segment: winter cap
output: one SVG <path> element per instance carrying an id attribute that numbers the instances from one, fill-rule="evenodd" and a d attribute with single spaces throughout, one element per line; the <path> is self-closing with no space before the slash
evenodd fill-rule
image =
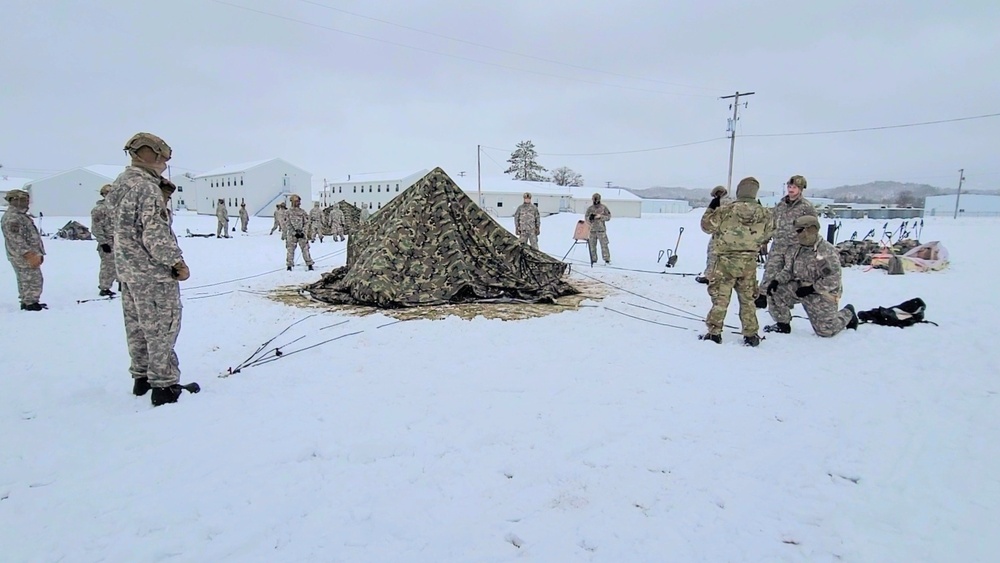
<path id="1" fill-rule="evenodd" d="M 594 201 L 596 203 L 600 203 L 601 199 L 601 195 L 598 193 L 594 193 L 592 196 L 592 201 Z"/>
<path id="2" fill-rule="evenodd" d="M 711 197 L 715 198 L 716 197 L 724 197 L 728 192 L 726 188 L 721 185 L 719 185 L 711 190 Z"/>
<path id="3" fill-rule="evenodd" d="M 794 175 L 788 180 L 787 185 L 794 185 L 802 190 L 806 189 L 807 185 L 806 178 L 800 175 Z"/>
<path id="4" fill-rule="evenodd" d="M 752 176 L 743 179 L 738 183 L 736 194 L 738 199 L 756 199 L 760 185 L 758 180 Z"/>
<path id="5" fill-rule="evenodd" d="M 532 198 L 532 194 L 528 192 L 526 192 L 523 194 L 523 198 L 527 199 L 531 199 Z"/>
<path id="6" fill-rule="evenodd" d="M 7 192 L 5 196 L 5 201 L 12 202 L 16 200 L 29 200 L 30 197 L 28 192 L 18 189 L 12 189 Z"/>
<path id="7" fill-rule="evenodd" d="M 820 228 L 820 224 L 817 217 L 809 215 L 799 217 L 794 220 L 793 224 L 795 228 L 804 228 L 813 227 L 818 230 Z"/>

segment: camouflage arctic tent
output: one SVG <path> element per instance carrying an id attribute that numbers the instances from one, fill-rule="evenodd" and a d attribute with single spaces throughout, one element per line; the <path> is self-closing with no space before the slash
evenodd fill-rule
<path id="1" fill-rule="evenodd" d="M 347 265 L 324 274 L 319 281 L 306 287 L 305 291 L 315 299 L 335 304 L 362 304 L 390 308 L 482 301 L 523 302 L 550 302 L 560 296 L 578 292 L 561 278 L 567 265 L 522 243 L 508 231 L 497 223 L 457 186 L 442 169 L 436 168 L 386 205 L 349 239 Z"/>

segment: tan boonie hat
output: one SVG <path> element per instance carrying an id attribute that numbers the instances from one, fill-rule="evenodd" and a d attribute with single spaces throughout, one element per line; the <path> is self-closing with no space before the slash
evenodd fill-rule
<path id="1" fill-rule="evenodd" d="M 807 188 L 807 181 L 803 176 L 799 175 L 794 175 L 788 180 L 787 185 L 793 185 L 803 190 Z"/>
<path id="2" fill-rule="evenodd" d="M 139 149 L 145 146 L 150 148 L 158 155 L 166 159 L 170 159 L 172 155 L 172 149 L 159 137 L 153 134 L 145 132 L 141 132 L 132 136 L 127 142 L 124 148 L 131 156 L 135 157 Z"/>
<path id="3" fill-rule="evenodd" d="M 801 228 L 815 227 L 817 230 L 821 227 L 817 217 L 809 215 L 799 217 L 794 220 L 793 224 L 796 229 Z"/>

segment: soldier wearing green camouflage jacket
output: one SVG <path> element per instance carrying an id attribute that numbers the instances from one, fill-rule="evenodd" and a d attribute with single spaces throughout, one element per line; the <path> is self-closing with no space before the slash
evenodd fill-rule
<path id="1" fill-rule="evenodd" d="M 289 198 L 292 207 L 287 212 L 284 219 L 285 223 L 286 261 L 286 270 L 291 271 L 294 264 L 295 252 L 296 247 L 299 247 L 308 270 L 313 270 L 313 261 L 310 254 L 309 241 L 306 234 L 310 221 L 309 215 L 301 207 L 301 197 L 293 193 Z"/>
<path id="2" fill-rule="evenodd" d="M 229 218 L 228 214 L 228 210 L 223 199 L 219 199 L 216 210 L 217 222 L 217 232 L 216 234 L 217 238 L 230 238 L 228 227 L 228 222 Z"/>
<path id="3" fill-rule="evenodd" d="M 838 304 L 842 294 L 841 266 L 838 252 L 834 246 L 819 236 L 820 221 L 815 216 L 804 216 L 794 220 L 793 229 L 798 243 L 779 254 L 773 255 L 775 274 L 766 289 L 769 299 L 769 312 L 776 324 L 766 327 L 764 332 L 787 333 L 791 331 L 791 310 L 796 303 L 801 303 L 816 334 L 822 337 L 832 337 L 846 328 L 856 329 L 858 320 L 853 306 L 849 304 L 838 311 Z"/>
<path id="4" fill-rule="evenodd" d="M 611 212 L 608 207 L 601 203 L 601 195 L 595 192 L 592 196 L 592 205 L 588 207 L 585 213 L 585 217 L 590 227 L 590 235 L 588 243 L 590 254 L 591 265 L 597 262 L 597 246 L 600 242 L 602 257 L 606 265 L 610 263 L 611 258 L 609 247 L 609 242 L 606 231 L 606 222 L 611 220 Z"/>
<path id="5" fill-rule="evenodd" d="M 21 310 L 38 311 L 48 308 L 46 304 L 39 302 L 43 287 L 43 280 L 41 266 L 44 261 L 45 250 L 39 232 L 28 212 L 30 200 L 28 192 L 16 189 L 7 192 L 5 198 L 9 205 L 0 221 L 0 227 L 4 237 L 7 257 L 15 271 Z"/>
<path id="6" fill-rule="evenodd" d="M 310 220 L 308 232 L 307 234 L 310 242 L 314 242 L 318 236 L 318 238 L 321 244 L 323 242 L 324 234 L 324 214 L 319 201 L 316 201 L 309 213 L 309 218 Z"/>
<path id="7" fill-rule="evenodd" d="M 758 250 L 772 235 L 773 221 L 770 212 L 756 200 L 760 183 L 752 176 L 739 181 L 736 201 L 721 205 L 721 194 L 714 198 L 702 218 L 701 225 L 702 230 L 713 237 L 716 256 L 711 271 L 707 272 L 709 294 L 712 300 L 712 307 L 706 318 L 707 332 L 701 339 L 721 343 L 721 335 L 728 306 L 734 289 L 738 297 L 744 344 L 755 347 L 759 344 L 758 325 L 754 303 L 754 297 L 757 292 L 756 273 L 756 260 Z"/>
<path id="8" fill-rule="evenodd" d="M 116 270 L 113 251 L 114 240 L 110 214 L 110 210 L 105 199 L 112 186 L 108 184 L 101 188 L 100 192 L 101 198 L 91 212 L 91 231 L 98 244 L 97 250 L 99 254 L 100 262 L 98 286 L 100 296 L 114 297 L 115 293 L 110 289 L 116 278 Z"/>
<path id="9" fill-rule="evenodd" d="M 796 234 L 792 225 L 797 218 L 807 216 L 819 217 L 813 205 L 805 197 L 803 193 L 807 186 L 807 180 L 802 175 L 795 175 L 790 178 L 786 184 L 786 196 L 781 199 L 773 210 L 774 222 L 774 236 L 765 266 L 765 271 L 761 286 L 766 287 L 774 277 L 777 270 L 772 257 L 783 254 L 788 248 L 797 246 Z"/>
<path id="10" fill-rule="evenodd" d="M 695 281 L 705 284 L 709 284 L 709 273 L 713 270 L 717 252 L 715 247 L 716 237 L 713 235 L 710 240 L 707 250 L 707 256 L 706 267 L 702 275 L 695 277 Z M 727 197 L 728 193 L 725 187 L 718 185 L 710 193 L 713 200 L 717 198 L 720 200 L 720 205 L 727 204 L 733 200 Z"/>
<path id="11" fill-rule="evenodd" d="M 174 187 L 161 176 L 173 151 L 161 138 L 148 133 L 138 133 L 126 143 L 125 148 L 131 158 L 131 163 L 114 182 L 107 198 L 111 210 L 115 261 L 122 290 L 122 302 L 126 336 L 131 360 L 130 370 L 133 380 L 133 393 L 140 397 L 152 388 L 151 402 L 154 406 L 176 402 L 181 392 L 179 362 L 174 349 L 181 326 L 181 307 L 179 282 L 188 279 L 190 273 L 171 227 L 165 193 Z"/>
<path id="12" fill-rule="evenodd" d="M 532 195 L 527 192 L 523 194 L 523 203 L 516 210 L 514 214 L 515 229 L 515 233 L 519 238 L 522 243 L 530 245 L 533 248 L 538 249 L 538 236 L 540 233 L 540 214 L 536 206 L 531 203 Z"/>

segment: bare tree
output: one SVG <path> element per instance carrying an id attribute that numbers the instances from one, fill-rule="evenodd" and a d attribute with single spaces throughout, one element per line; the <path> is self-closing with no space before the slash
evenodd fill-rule
<path id="1" fill-rule="evenodd" d="M 584 181 L 582 176 L 578 173 L 567 167 L 563 166 L 555 169 L 552 172 L 552 182 L 560 186 L 583 186 Z"/>
<path id="2" fill-rule="evenodd" d="M 897 197 L 895 202 L 898 207 L 914 207 L 917 203 L 917 199 L 912 191 L 907 190 L 899 193 Z"/>

